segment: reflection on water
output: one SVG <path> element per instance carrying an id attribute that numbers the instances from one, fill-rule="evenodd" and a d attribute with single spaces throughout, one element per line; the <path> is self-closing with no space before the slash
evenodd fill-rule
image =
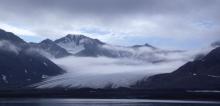
<path id="1" fill-rule="evenodd" d="M 214 102 L 195 101 L 169 101 L 163 100 L 165 101 L 157 100 L 134 100 L 116 99 L 118 100 L 110 99 L 12 99 L 2 99 L 4 100 L 0 100 L 0 106 L 220 106 L 220 103 Z"/>

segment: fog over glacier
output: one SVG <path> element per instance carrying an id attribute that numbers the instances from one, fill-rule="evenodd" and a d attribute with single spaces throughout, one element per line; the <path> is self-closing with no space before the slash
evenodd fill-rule
<path id="1" fill-rule="evenodd" d="M 96 57 L 79 57 L 71 56 L 63 58 L 57 59 L 52 59 L 53 63 L 54 62 L 68 72 L 66 72 L 66 73 L 58 76 L 52 77 L 42 82 L 35 85 L 39 88 L 65 87 L 70 88 L 83 88 L 81 87 L 98 88 L 111 87 L 115 88 L 120 87 L 128 87 L 140 80 L 149 76 L 160 73 L 166 73 L 171 72 L 175 70 L 187 62 L 187 61 L 190 61 L 190 57 L 191 57 L 196 54 L 198 54 L 198 50 L 193 52 L 181 53 L 173 55 L 167 55 L 167 59 L 171 59 L 170 60 L 163 62 L 156 63 L 152 63 L 147 61 L 131 59 L 127 58 L 118 58 Z M 208 50 L 203 50 L 203 54 L 210 50 L 206 49 Z M 188 56 L 188 60 L 187 59 Z"/>
<path id="2" fill-rule="evenodd" d="M 178 52 L 162 53 L 158 52 L 161 50 L 155 50 L 143 47 L 138 51 L 134 52 L 133 49 L 122 47 L 114 47 L 108 46 L 108 48 L 112 50 L 120 51 L 120 50 L 133 52 L 137 54 L 146 54 L 144 55 L 139 55 L 148 60 L 144 59 L 130 57 L 116 58 L 104 57 L 98 56 L 100 57 L 85 57 L 69 56 L 62 58 L 52 58 L 47 52 L 43 52 L 37 49 L 30 48 L 25 52 L 30 53 L 37 52 L 51 59 L 55 63 L 66 71 L 66 73 L 54 77 L 50 77 L 42 82 L 40 83 L 34 84 L 35 87 L 40 88 L 64 87 L 77 88 L 87 87 L 92 88 L 101 88 L 110 87 L 114 88 L 121 87 L 128 87 L 134 84 L 138 81 L 153 75 L 161 73 L 168 73 L 174 71 L 181 66 L 187 62 L 193 60 L 197 54 L 205 54 L 209 52 L 212 48 L 211 47 L 190 51 Z M 0 45 L 3 49 L 13 51 L 11 52 L 19 53 L 19 48 L 7 41 L 0 41 Z M 148 59 L 162 60 L 166 60 L 155 63 Z M 154 58 L 147 58 L 152 57 Z"/>
<path id="3" fill-rule="evenodd" d="M 205 47 L 200 49 L 188 51 L 173 51 L 158 49 L 154 49 L 147 47 L 141 47 L 134 49 L 126 47 L 121 46 L 117 46 L 105 45 L 104 48 L 115 52 L 122 51 L 131 53 L 131 55 L 124 57 L 111 58 L 102 56 L 94 57 L 69 56 L 61 58 L 52 58 L 50 57 L 53 62 L 62 68 L 67 71 L 64 74 L 49 78 L 40 83 L 34 85 L 35 87 L 40 88 L 51 88 L 55 87 L 76 88 L 81 88 L 85 87 L 92 88 L 101 88 L 110 87 L 114 88 L 121 87 L 128 87 L 134 84 L 138 81 L 153 75 L 161 73 L 168 73 L 174 71 L 187 62 L 194 60 L 199 54 L 204 55 L 208 53 L 213 47 Z"/>

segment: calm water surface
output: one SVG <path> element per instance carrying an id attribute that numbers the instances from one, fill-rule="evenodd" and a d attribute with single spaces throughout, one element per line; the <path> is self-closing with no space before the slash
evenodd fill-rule
<path id="1" fill-rule="evenodd" d="M 125 99 L 0 99 L 0 106 L 220 106 L 220 102 L 206 101 L 188 101 L 170 100 L 137 100 L 131 99 L 133 100 Z"/>

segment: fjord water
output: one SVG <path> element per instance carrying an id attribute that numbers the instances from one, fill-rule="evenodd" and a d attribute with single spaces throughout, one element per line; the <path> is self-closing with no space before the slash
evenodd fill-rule
<path id="1" fill-rule="evenodd" d="M 125 99 L 1 99 L 0 102 L 0 106 L 219 106 L 220 104 L 220 102 L 206 101 L 191 101 L 173 100 L 143 100 Z"/>

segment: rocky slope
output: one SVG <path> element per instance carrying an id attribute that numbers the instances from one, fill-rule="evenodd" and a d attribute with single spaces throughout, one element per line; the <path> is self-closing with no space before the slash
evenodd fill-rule
<path id="1" fill-rule="evenodd" d="M 218 47 L 210 52 L 209 54 L 204 57 L 200 59 L 197 59 L 191 62 L 189 62 L 184 65 L 175 71 L 171 73 L 156 75 L 146 79 L 140 82 L 135 86 L 139 88 L 152 89 L 193 89 L 212 90 L 220 90 L 220 47 Z"/>
<path id="2" fill-rule="evenodd" d="M 64 71 L 59 67 L 51 61 L 37 52 L 32 49 L 31 48 L 28 44 L 17 36 L 12 33 L 1 30 L 0 31 L 0 89 L 15 89 L 22 88 L 41 81 L 48 77 L 58 75 L 64 73 Z"/>
<path id="3" fill-rule="evenodd" d="M 51 40 L 50 39 L 46 39 L 39 43 L 30 43 L 31 47 L 37 49 L 41 50 L 45 52 L 49 53 L 50 56 L 57 58 L 59 58 L 71 55 L 70 53 L 65 50 L 65 49 L 61 47 Z"/>

